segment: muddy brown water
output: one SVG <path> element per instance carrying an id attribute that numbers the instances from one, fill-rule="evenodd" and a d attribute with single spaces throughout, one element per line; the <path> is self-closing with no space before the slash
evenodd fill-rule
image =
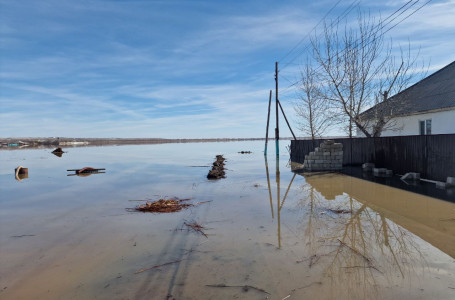
<path id="1" fill-rule="evenodd" d="M 271 152 L 266 163 L 262 151 L 264 142 L 231 142 L 233 143 L 175 144 L 70 149 L 61 159 L 50 153 L 52 149 L 20 151 L 0 151 L 0 299 L 375 299 L 455 299 L 455 204 L 340 174 L 297 174 L 291 173 L 285 143 L 278 161 Z M 173 214 L 130 213 L 125 209 L 141 203 L 127 200 L 156 199 L 164 196 L 184 198 L 191 197 L 193 203 L 213 200 Z M 226 179 L 207 181 L 206 176 L 216 154 L 223 154 L 226 159 Z M 85 167 L 106 168 L 106 173 L 84 177 L 68 176 L 66 170 Z M 29 168 L 29 177 L 20 181 L 14 179 L 14 169 L 18 164 Z M 195 231 L 187 231 L 184 223 L 195 221 L 205 227 L 206 237 Z M 245 149 L 253 151 L 249 156 L 236 153 Z M 140 269 L 162 266 L 137 274 Z"/>

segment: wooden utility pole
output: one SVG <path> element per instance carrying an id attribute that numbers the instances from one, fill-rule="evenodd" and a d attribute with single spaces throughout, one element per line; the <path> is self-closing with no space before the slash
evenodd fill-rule
<path id="1" fill-rule="evenodd" d="M 289 129 L 291 132 L 294 138 L 294 140 L 297 140 L 295 134 L 294 134 L 292 129 L 289 123 L 282 107 L 280 102 L 278 100 L 279 106 L 280 108 L 287 124 Z"/>
<path id="2" fill-rule="evenodd" d="M 271 104 L 272 94 L 272 90 L 270 90 L 269 98 L 268 113 L 266 129 L 265 146 L 264 154 L 266 157 L 267 153 L 268 135 L 269 126 L 270 116 Z"/>
<path id="3" fill-rule="evenodd" d="M 279 116 L 278 105 L 279 107 L 278 100 L 278 62 L 276 62 L 275 65 L 275 72 L 276 90 L 275 94 L 276 102 L 276 125 L 275 132 L 276 150 L 276 154 L 278 157 L 279 153 Z"/>

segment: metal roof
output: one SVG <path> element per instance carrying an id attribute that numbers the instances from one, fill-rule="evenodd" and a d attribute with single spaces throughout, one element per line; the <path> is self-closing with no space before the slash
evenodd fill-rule
<path id="1" fill-rule="evenodd" d="M 383 112 L 387 115 L 405 115 L 419 113 L 441 109 L 455 108 L 455 61 L 418 82 L 410 87 L 369 109 L 361 114 L 361 118 L 369 119 L 374 117 L 377 112 Z"/>

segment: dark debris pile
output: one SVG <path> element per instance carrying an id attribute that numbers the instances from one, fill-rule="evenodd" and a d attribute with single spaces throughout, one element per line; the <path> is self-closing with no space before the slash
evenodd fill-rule
<path id="1" fill-rule="evenodd" d="M 216 179 L 225 178 L 225 172 L 224 168 L 225 162 L 224 164 L 225 159 L 222 155 L 218 155 L 216 156 L 216 160 L 213 164 L 212 168 L 209 172 L 207 176 L 208 179 Z"/>

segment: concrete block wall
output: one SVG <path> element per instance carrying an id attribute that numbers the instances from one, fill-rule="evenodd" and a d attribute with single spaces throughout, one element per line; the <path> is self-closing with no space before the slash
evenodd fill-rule
<path id="1" fill-rule="evenodd" d="M 332 140 L 326 140 L 322 143 L 312 152 L 305 156 L 304 165 L 304 169 L 308 171 L 326 171 L 341 170 L 343 162 L 343 145 L 340 143 L 336 143 Z"/>

